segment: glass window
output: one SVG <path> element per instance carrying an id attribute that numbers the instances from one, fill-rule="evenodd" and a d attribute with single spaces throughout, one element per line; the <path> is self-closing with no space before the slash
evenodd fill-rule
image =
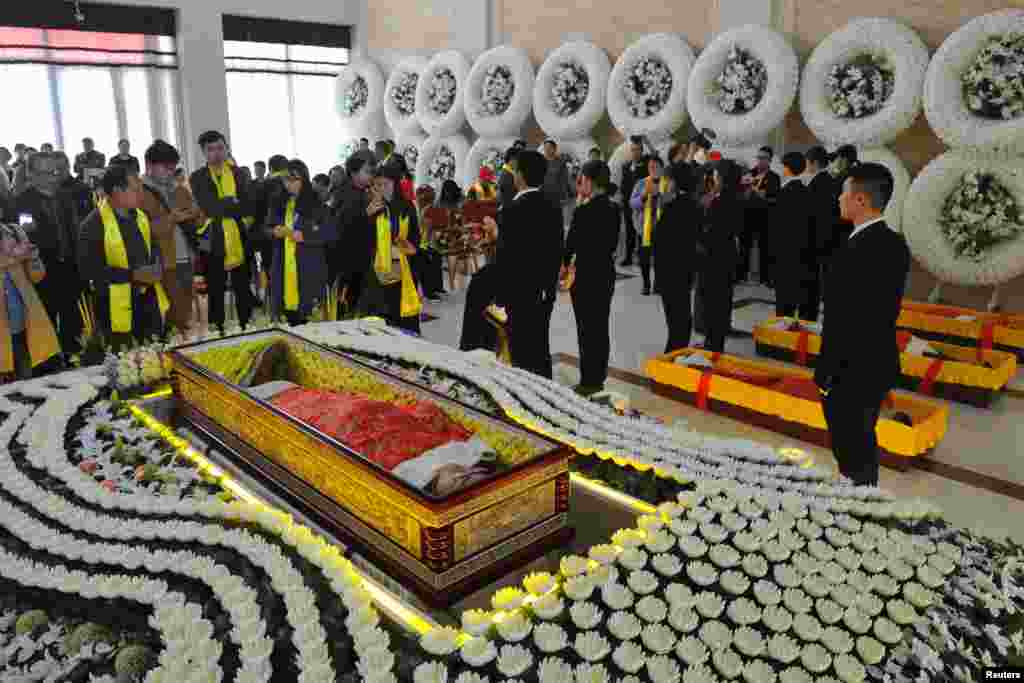
<path id="1" fill-rule="evenodd" d="M 34 64 L 0 64 L 0 80 L 4 85 L 5 92 L 9 94 L 17 93 L 16 99 L 8 99 L 3 106 L 4 123 L 2 127 L 4 140 L 2 144 L 13 150 L 14 143 L 22 143 L 37 148 L 46 141 L 58 145 L 47 66 Z"/>
<path id="2" fill-rule="evenodd" d="M 136 156 L 140 156 L 148 145 L 157 137 L 154 133 L 151 114 L 149 78 L 146 70 L 124 68 L 122 72 L 122 77 L 126 114 L 127 130 L 125 134 L 131 144 L 131 148 Z"/>
<path id="3" fill-rule="evenodd" d="M 291 123 L 287 75 L 241 73 L 226 73 L 230 131 L 230 141 L 232 153 L 239 165 L 251 165 L 257 159 L 267 160 L 273 154 L 294 155 L 294 142 L 291 137 Z"/>
<path id="4" fill-rule="evenodd" d="M 89 67 L 53 67 L 58 69 L 59 96 L 61 104 L 61 119 L 65 145 L 69 150 L 77 150 L 81 145 L 83 137 L 90 137 L 95 141 L 96 149 L 110 157 L 117 154 L 117 142 L 120 137 L 111 70 L 107 68 Z"/>
<path id="5" fill-rule="evenodd" d="M 341 139 L 341 120 L 337 114 L 335 99 L 335 79 L 321 76 L 302 76 L 294 75 L 293 79 L 295 111 L 296 155 L 306 162 L 313 174 L 327 171 L 338 162 L 337 151 L 333 143 Z"/>

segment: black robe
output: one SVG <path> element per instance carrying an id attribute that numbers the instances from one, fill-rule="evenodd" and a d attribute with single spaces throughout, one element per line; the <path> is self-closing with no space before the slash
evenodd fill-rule
<path id="1" fill-rule="evenodd" d="M 779 192 L 774 228 L 776 250 L 776 285 L 777 315 L 792 315 L 791 308 L 806 305 L 810 300 L 816 286 L 818 271 L 817 248 L 814 232 L 813 198 L 801 179 L 791 179 Z"/>
<path id="2" fill-rule="evenodd" d="M 327 250 L 336 240 L 336 227 L 323 206 L 318 204 L 303 211 L 297 207 L 294 228 L 302 233 L 303 241 L 296 244 L 296 263 L 298 276 L 299 306 L 295 314 L 301 318 L 307 318 L 315 306 L 324 302 L 328 284 L 328 273 Z M 268 238 L 273 243 L 273 263 L 270 275 L 270 314 L 275 317 L 286 313 L 284 306 L 284 251 L 285 239 L 271 236 L 268 226 Z M 287 200 L 282 204 L 279 198 L 277 206 L 271 209 L 268 225 L 273 226 L 284 224 Z"/>

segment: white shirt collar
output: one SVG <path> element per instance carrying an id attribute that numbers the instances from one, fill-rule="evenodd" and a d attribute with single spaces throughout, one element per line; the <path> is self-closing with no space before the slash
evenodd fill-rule
<path id="1" fill-rule="evenodd" d="M 785 178 L 783 183 L 783 187 L 793 182 L 800 182 L 805 184 L 804 177 L 802 176 L 790 176 L 792 177 Z"/>
<path id="2" fill-rule="evenodd" d="M 852 238 L 871 225 L 884 221 L 884 216 L 880 216 L 880 217 L 870 220 L 856 227 L 851 233 L 847 241 L 854 239 Z"/>
<path id="3" fill-rule="evenodd" d="M 540 191 L 541 188 L 528 188 L 518 193 L 517 193 L 513 200 L 514 202 L 524 195 L 530 193 Z"/>

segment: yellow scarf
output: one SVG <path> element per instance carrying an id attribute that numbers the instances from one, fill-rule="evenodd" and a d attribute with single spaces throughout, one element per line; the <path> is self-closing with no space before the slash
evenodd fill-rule
<path id="1" fill-rule="evenodd" d="M 109 267 L 124 269 L 130 269 L 126 248 L 118 221 L 111 206 L 104 200 L 99 203 L 100 216 L 104 227 L 104 243 L 106 260 Z M 130 333 L 132 329 L 132 282 L 109 284 L 109 291 L 111 322 L 111 331 L 117 333 Z M 148 218 L 143 211 L 136 209 L 136 222 L 147 248 L 147 256 L 151 255 L 151 233 Z M 157 282 L 153 286 L 156 292 L 161 317 L 164 317 L 169 307 L 169 300 L 161 284 Z"/>
<path id="2" fill-rule="evenodd" d="M 471 190 L 475 191 L 478 200 L 494 200 L 496 197 L 496 189 L 491 183 L 476 182 L 471 188 Z"/>
<path id="3" fill-rule="evenodd" d="M 232 270 L 244 263 L 244 251 L 242 245 L 240 231 L 238 224 L 234 218 L 224 217 L 222 221 L 225 249 L 224 270 Z M 217 190 L 218 198 L 222 199 L 236 197 L 237 193 L 234 174 L 229 163 L 225 162 L 218 173 L 212 168 L 207 168 Z M 200 230 L 200 234 L 206 231 L 212 223 L 212 219 L 208 219 Z"/>
<path id="4" fill-rule="evenodd" d="M 662 208 L 660 200 L 655 217 L 653 210 L 654 195 L 648 197 L 645 203 L 643 233 L 641 246 L 646 247 L 651 246 L 653 229 L 657 220 L 660 220 L 662 213 Z M 659 191 L 663 194 L 668 190 L 668 177 L 661 177 L 659 185 Z M 648 177 L 646 181 L 649 186 L 652 182 L 653 178 Z"/>
<path id="5" fill-rule="evenodd" d="M 401 274 L 400 317 L 407 317 L 419 315 L 422 305 L 412 274 L 410 265 L 405 254 L 399 251 Z M 391 225 L 390 212 L 387 210 L 378 215 L 376 224 L 377 244 L 374 265 L 375 271 L 383 275 L 390 272 L 392 259 L 391 250 Z M 406 215 L 399 218 L 399 238 L 408 240 L 409 228 L 409 219 Z"/>
<path id="6" fill-rule="evenodd" d="M 287 203 L 285 218 L 285 226 L 291 231 L 284 238 L 283 252 L 284 300 L 285 309 L 291 311 L 297 310 L 299 305 L 299 284 L 296 255 L 296 243 L 292 236 L 295 222 L 295 208 L 296 200 L 293 196 Z"/>

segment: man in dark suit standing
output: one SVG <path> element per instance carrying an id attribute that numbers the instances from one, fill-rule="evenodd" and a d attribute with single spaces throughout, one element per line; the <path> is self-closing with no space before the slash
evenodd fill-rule
<path id="1" fill-rule="evenodd" d="M 815 321 L 820 308 L 824 279 L 827 272 L 830 249 L 836 230 L 836 224 L 839 218 L 837 197 L 838 193 L 835 181 L 827 170 L 828 162 L 828 154 L 822 146 L 815 146 L 808 150 L 806 157 L 806 167 L 805 178 L 809 179 L 807 183 L 818 265 L 818 276 L 814 288 L 807 293 L 809 311 L 813 312 Z"/>
<path id="2" fill-rule="evenodd" d="M 209 324 L 223 330 L 225 321 L 225 293 L 229 284 L 233 293 L 239 324 L 244 328 L 248 323 L 255 303 L 250 284 L 249 269 L 250 265 L 246 257 L 246 240 L 248 231 L 254 222 L 248 198 L 248 186 L 243 175 L 228 159 L 228 151 L 224 135 L 216 131 L 207 131 L 199 137 L 198 142 L 208 163 L 191 174 L 190 183 L 196 202 L 205 216 L 199 226 L 200 250 L 206 253 L 206 276 L 209 304 Z"/>
<path id="3" fill-rule="evenodd" d="M 497 300 L 505 306 L 509 319 L 510 349 L 513 365 L 547 378 L 552 378 L 552 364 L 550 350 L 550 322 L 556 296 L 563 255 L 564 227 L 561 207 L 542 191 L 547 171 L 547 161 L 539 152 L 524 150 L 516 157 L 515 182 L 518 193 L 511 204 L 502 209 L 500 226 L 488 217 L 484 226 L 492 233 L 497 232 L 498 243 L 496 264 L 498 268 Z"/>
<path id="4" fill-rule="evenodd" d="M 778 194 L 781 188 L 781 180 L 778 174 L 771 170 L 771 164 L 774 154 L 772 147 L 764 146 L 759 149 L 752 173 L 744 178 L 745 192 L 747 203 L 740 243 L 739 263 L 737 273 L 737 281 L 745 281 L 749 275 L 753 245 L 756 237 L 759 253 L 759 275 L 761 283 L 774 288 L 774 263 L 776 244 L 775 226 L 775 211 Z"/>
<path id="5" fill-rule="evenodd" d="M 821 394 L 833 450 L 841 473 L 861 485 L 877 485 L 879 466 L 875 428 L 884 398 L 893 386 L 900 371 L 900 359 L 896 339 L 896 326 L 909 268 L 910 254 L 903 237 L 887 227 L 882 215 L 892 195 L 894 185 L 891 173 L 881 164 L 868 163 L 854 167 L 845 181 L 839 201 L 842 217 L 855 226 L 846 243 L 836 254 L 831 268 L 829 304 L 824 323 L 822 346 L 814 377 Z"/>
<path id="6" fill-rule="evenodd" d="M 802 176 L 806 165 L 805 156 L 797 151 L 784 154 L 783 161 L 785 179 L 777 200 L 776 243 L 776 315 L 784 317 L 798 316 L 801 320 L 816 321 L 818 316 L 817 305 L 810 296 L 817 287 L 818 268 L 811 196 Z"/>
<path id="7" fill-rule="evenodd" d="M 643 149 L 643 139 L 639 136 L 633 136 L 630 140 L 630 161 L 623 166 L 620 189 L 623 207 L 628 207 L 636 183 L 647 176 L 647 165 L 644 160 Z M 626 238 L 626 254 L 621 265 L 625 267 L 633 265 L 633 257 L 636 250 L 637 232 L 634 222 L 633 212 L 627 208 L 623 212 L 625 220 Z"/>

